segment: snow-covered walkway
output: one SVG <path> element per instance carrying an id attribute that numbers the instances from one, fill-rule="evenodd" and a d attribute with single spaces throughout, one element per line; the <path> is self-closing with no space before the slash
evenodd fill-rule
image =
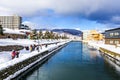
<path id="1" fill-rule="evenodd" d="M 55 48 L 56 48 L 60 45 L 62 45 L 68 42 L 64 41 L 65 42 L 61 42 L 57 44 L 48 45 L 47 49 L 44 45 L 42 48 L 42 50 L 41 48 L 39 53 L 37 50 L 31 52 L 27 51 L 25 53 L 25 50 L 20 51 L 20 57 L 18 58 L 14 58 L 16 59 L 11 60 L 9 53 L 10 52 L 6 53 L 8 55 L 3 54 L 2 53 L 0 57 L 4 57 L 3 58 L 0 62 L 2 61 L 2 63 L 0 65 L 1 65 L 0 70 L 1 70 L 8 67 L 20 62 L 21 62 L 31 57 L 41 53 L 48 50 L 49 51 L 50 51 Z"/>
<path id="2" fill-rule="evenodd" d="M 32 44 L 33 45 L 34 44 L 38 45 L 38 40 L 34 41 L 36 40 L 21 39 L 14 40 L 12 39 L 0 39 L 0 46 L 12 45 L 16 45 L 29 46 Z M 11 51 L 2 51 L 4 52 L 0 52 L 0 64 L 6 63 L 7 62 L 11 60 L 12 60 L 11 57 Z M 62 40 L 39 40 L 39 44 L 46 44 L 60 42 L 64 41 Z M 32 53 L 29 51 L 31 50 L 26 51 L 28 50 L 25 50 L 25 48 L 22 50 L 20 50 L 20 57 L 30 54 L 30 52 L 32 54 L 34 51 Z M 48 46 L 48 48 L 45 48 L 45 46 L 42 46 L 42 50 L 39 51 L 42 51 L 49 48 L 50 47 L 53 47 L 55 45 L 53 44 L 52 44 Z"/>
<path id="3" fill-rule="evenodd" d="M 95 42 L 91 41 L 87 43 L 89 44 L 88 45 L 92 46 L 98 49 L 100 48 L 100 47 L 108 50 L 116 53 L 120 54 L 120 47 L 116 47 L 115 45 L 110 45 L 104 44 L 102 41 L 98 42 L 93 41 Z"/>

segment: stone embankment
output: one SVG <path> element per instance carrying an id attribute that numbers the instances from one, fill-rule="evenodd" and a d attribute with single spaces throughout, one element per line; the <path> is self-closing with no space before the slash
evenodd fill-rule
<path id="1" fill-rule="evenodd" d="M 10 45 L 6 46 L 0 46 L 0 52 L 5 51 L 12 51 L 13 49 L 18 51 L 23 49 L 24 47 L 20 45 Z"/>
<path id="2" fill-rule="evenodd" d="M 96 42 L 87 42 L 89 47 L 92 48 L 99 50 L 104 58 L 107 58 L 119 66 L 120 66 L 120 48 L 113 45 L 107 45 L 102 43 Z"/>
<path id="3" fill-rule="evenodd" d="M 9 64 L 7 65 L 2 65 L 2 67 L 0 69 L 0 80 L 4 80 L 2 79 L 7 80 L 12 80 L 10 79 L 16 80 L 16 77 L 23 75 L 25 73 L 30 70 L 35 66 L 39 64 L 41 64 L 51 57 L 54 53 L 64 47 L 69 41 L 64 41 L 66 42 L 63 42 L 56 44 L 52 47 L 46 49 L 40 52 L 32 54 L 30 54 L 28 58 L 28 56 L 22 58 L 15 62 L 15 59 L 5 64 Z"/>

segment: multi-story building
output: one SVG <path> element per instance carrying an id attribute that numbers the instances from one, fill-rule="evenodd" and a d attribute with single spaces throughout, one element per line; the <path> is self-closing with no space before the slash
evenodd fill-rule
<path id="1" fill-rule="evenodd" d="M 84 31 L 83 34 L 83 40 L 86 41 L 96 41 L 103 40 L 103 38 L 104 38 L 102 34 L 95 30 L 87 30 L 89 31 Z"/>
<path id="2" fill-rule="evenodd" d="M 22 17 L 16 15 L 14 16 L 0 16 L 0 25 L 4 28 L 15 29 L 19 29 L 21 27 Z"/>
<path id="3" fill-rule="evenodd" d="M 109 44 L 113 45 L 120 44 L 120 28 L 116 28 L 114 29 L 106 30 L 105 33 L 105 44 Z"/>

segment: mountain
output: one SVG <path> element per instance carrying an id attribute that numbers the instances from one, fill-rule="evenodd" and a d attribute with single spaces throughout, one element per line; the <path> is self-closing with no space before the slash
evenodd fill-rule
<path id="1" fill-rule="evenodd" d="M 62 32 L 74 35 L 79 36 L 83 35 L 82 34 L 82 31 L 81 31 L 74 29 L 54 29 L 51 31 L 56 32 Z"/>
<path id="2" fill-rule="evenodd" d="M 46 30 L 51 31 L 60 33 L 64 33 L 62 32 L 66 33 L 78 36 L 82 36 L 82 31 L 74 29 L 51 29 L 53 30 L 47 29 L 36 29 L 37 31 L 41 30 L 44 31 L 48 31 Z"/>

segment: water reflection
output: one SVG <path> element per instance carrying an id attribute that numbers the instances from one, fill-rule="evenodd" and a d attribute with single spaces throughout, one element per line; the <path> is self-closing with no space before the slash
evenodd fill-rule
<path id="1" fill-rule="evenodd" d="M 44 65 L 40 67 L 40 66 L 22 78 L 22 80 L 89 80 L 120 80 L 118 74 L 117 76 L 116 71 L 115 69 L 110 67 L 106 61 L 102 58 L 97 50 L 90 50 L 87 46 L 86 44 L 82 44 L 81 42 L 71 42 L 71 43 L 61 50 L 55 55 L 46 63 Z"/>

